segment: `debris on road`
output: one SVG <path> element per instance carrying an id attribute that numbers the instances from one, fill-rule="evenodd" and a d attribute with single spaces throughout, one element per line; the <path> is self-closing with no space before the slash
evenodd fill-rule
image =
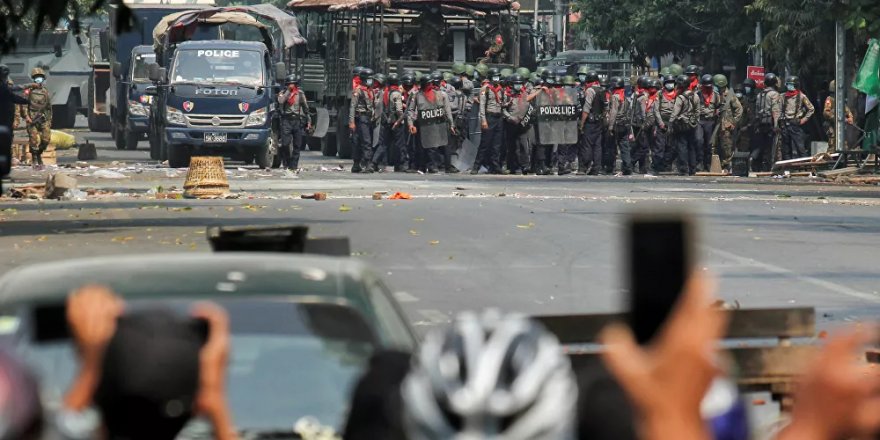
<path id="1" fill-rule="evenodd" d="M 74 136 L 59 130 L 51 130 L 50 143 L 55 145 L 55 148 L 59 150 L 64 150 L 69 149 L 75 146 L 76 140 Z"/>
<path id="2" fill-rule="evenodd" d="M 48 175 L 45 186 L 44 198 L 55 199 L 60 199 L 68 190 L 77 189 L 77 180 L 69 175 L 61 173 L 57 173 Z"/>
<path id="3" fill-rule="evenodd" d="M 838 169 L 819 172 L 818 175 L 820 177 L 832 179 L 843 176 L 847 176 L 859 173 L 859 168 L 855 167 L 847 167 Z"/>
<path id="4" fill-rule="evenodd" d="M 383 198 L 383 192 L 374 192 L 372 196 L 372 199 L 375 200 L 382 200 Z"/>
<path id="5" fill-rule="evenodd" d="M 79 161 L 98 160 L 96 145 L 87 141 L 85 143 L 79 144 L 78 148 L 77 159 Z"/>
<path id="6" fill-rule="evenodd" d="M 129 177 L 119 172 L 107 169 L 99 169 L 92 174 L 91 177 L 110 179 L 124 179 Z"/>
<path id="7" fill-rule="evenodd" d="M 36 199 L 38 200 L 44 198 L 46 184 L 36 184 L 32 185 L 13 187 L 10 189 L 9 194 L 11 198 L 20 199 Z"/>
<path id="8" fill-rule="evenodd" d="M 347 212 L 352 210 L 353 209 L 349 206 L 343 204 L 339 207 L 339 211 L 342 212 Z"/>
<path id="9" fill-rule="evenodd" d="M 412 199 L 412 195 L 408 193 L 402 192 L 395 192 L 394 194 L 389 197 L 389 199 L 394 200 L 410 200 Z"/>
<path id="10" fill-rule="evenodd" d="M 302 199 L 312 199 L 317 201 L 321 201 L 326 200 L 327 196 L 327 194 L 322 192 L 315 192 L 317 193 L 309 194 L 303 194 L 299 197 Z"/>

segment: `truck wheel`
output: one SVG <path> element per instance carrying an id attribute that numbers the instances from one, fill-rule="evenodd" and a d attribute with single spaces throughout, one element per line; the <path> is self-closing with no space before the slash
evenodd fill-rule
<path id="1" fill-rule="evenodd" d="M 269 169 L 273 164 L 277 149 L 275 146 L 273 138 L 270 135 L 269 139 L 255 154 L 254 160 L 257 166 L 261 169 Z"/>
<path id="2" fill-rule="evenodd" d="M 139 134 L 130 132 L 129 130 L 124 131 L 125 147 L 128 150 L 136 150 L 138 145 L 139 139 Z"/>
<path id="3" fill-rule="evenodd" d="M 184 168 L 189 166 L 191 156 L 188 148 L 184 146 L 176 146 L 166 145 L 168 152 L 168 156 L 169 166 L 172 168 Z"/>
<path id="4" fill-rule="evenodd" d="M 278 169 L 281 165 L 281 156 L 278 151 L 279 142 L 275 135 L 270 135 L 270 139 L 272 143 L 273 156 L 272 165 L 271 163 L 273 169 Z"/>
<path id="5" fill-rule="evenodd" d="M 148 140 L 150 152 L 150 158 L 153 160 L 160 160 L 160 147 L 159 143 L 155 138 L 152 133 L 148 133 Z"/>
<path id="6" fill-rule="evenodd" d="M 343 159 L 350 159 L 352 155 L 352 149 L 350 131 L 348 124 L 349 105 L 343 105 L 337 110 L 337 116 L 336 143 L 339 157 Z"/>
<path id="7" fill-rule="evenodd" d="M 116 148 L 119 150 L 123 150 L 126 149 L 126 137 L 124 132 L 120 131 L 117 130 L 116 135 L 114 139 Z"/>
<path id="8" fill-rule="evenodd" d="M 329 133 L 324 136 L 321 140 L 321 151 L 323 156 L 327 156 L 334 157 L 337 155 L 337 148 L 336 137 L 335 133 Z"/>

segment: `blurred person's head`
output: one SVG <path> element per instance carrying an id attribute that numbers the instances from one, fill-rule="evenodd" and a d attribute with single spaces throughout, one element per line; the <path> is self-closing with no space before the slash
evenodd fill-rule
<path id="1" fill-rule="evenodd" d="M 43 414 L 37 382 L 27 367 L 6 350 L 0 350 L 0 440 L 27 440 L 40 438 L 43 424 Z"/>
<path id="2" fill-rule="evenodd" d="M 118 320 L 116 330 L 106 347 L 100 381 L 95 396 L 95 403 L 101 414 L 109 438 L 143 439 L 158 440 L 174 438 L 193 414 L 196 395 L 199 384 L 199 352 L 205 341 L 205 332 L 199 330 L 195 320 L 179 317 L 172 310 L 154 309 L 134 312 L 121 316 Z"/>
<path id="3" fill-rule="evenodd" d="M 490 310 L 480 315 L 470 312 L 462 313 L 448 330 L 430 333 L 425 339 L 402 386 L 404 428 L 409 440 L 476 439 L 502 438 L 512 440 L 554 440 L 574 438 L 577 397 L 577 386 L 569 359 L 563 354 L 558 340 L 541 325 L 521 315 L 504 315 Z"/>

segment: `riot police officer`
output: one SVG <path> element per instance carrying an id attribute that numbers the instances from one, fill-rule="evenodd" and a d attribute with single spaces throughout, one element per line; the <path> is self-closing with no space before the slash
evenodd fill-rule
<path id="1" fill-rule="evenodd" d="M 425 75 L 420 80 L 420 90 L 411 100 L 411 106 L 407 110 L 407 120 L 410 133 L 418 138 L 417 144 L 421 148 L 427 173 L 434 174 L 439 173 L 439 167 L 443 165 L 442 150 L 448 143 L 448 131 L 455 131 L 450 105 L 445 94 L 440 88 L 442 76 Z"/>
<path id="2" fill-rule="evenodd" d="M 50 143 L 51 133 L 52 114 L 51 95 L 50 91 L 46 88 L 44 83 L 46 76 L 42 68 L 37 67 L 32 70 L 31 74 L 34 84 L 31 88 L 28 97 L 28 102 L 26 114 L 27 130 L 29 137 L 29 147 L 33 160 L 34 165 L 39 166 L 43 165 L 42 158 L 42 154 Z"/>
<path id="3" fill-rule="evenodd" d="M 815 108 L 807 96 L 799 90 L 799 78 L 795 76 L 787 76 L 785 83 L 786 89 L 783 98 L 781 114 L 782 160 L 787 160 L 797 157 L 802 157 L 806 154 L 804 146 L 804 132 L 802 126 L 806 124 L 815 112 Z"/>
<path id="4" fill-rule="evenodd" d="M 685 67 L 684 73 L 688 78 L 688 84 L 687 88 L 689 91 L 693 91 L 699 86 L 700 80 L 700 68 L 697 66 L 692 64 Z"/>
<path id="5" fill-rule="evenodd" d="M 479 114 L 482 132 L 480 145 L 474 165 L 471 170 L 471 174 L 477 174 L 482 166 L 486 166 L 490 174 L 502 174 L 500 159 L 500 151 L 503 138 L 503 121 L 502 117 L 503 91 L 501 84 L 501 76 L 499 70 L 491 67 L 487 73 L 489 81 L 481 87 L 479 98 L 480 109 Z"/>
<path id="6" fill-rule="evenodd" d="M 578 146 L 578 174 L 598 175 L 602 160 L 602 128 L 604 115 L 607 104 L 604 90 L 600 85 L 598 74 L 594 71 L 589 71 L 585 77 L 583 100 L 581 104 L 582 114 L 580 124 L 580 128 L 582 139 Z"/>
<path id="7" fill-rule="evenodd" d="M 739 151 L 751 152 L 753 148 L 753 138 L 752 134 L 756 125 L 756 82 L 750 78 L 746 78 L 741 85 L 741 97 L 739 97 L 743 110 L 743 114 L 736 130 L 735 148 Z"/>
<path id="8" fill-rule="evenodd" d="M 281 166 L 298 172 L 300 155 L 305 134 L 312 129 L 308 103 L 305 93 L 299 88 L 300 80 L 297 75 L 292 74 L 287 76 L 285 80 L 286 88 L 278 97 L 278 102 L 281 108 L 281 143 L 279 151 L 281 159 Z"/>
<path id="9" fill-rule="evenodd" d="M 673 130 L 672 134 L 673 144 L 677 147 L 678 157 L 678 175 L 696 175 L 698 140 L 696 136 L 696 129 L 698 125 L 698 104 L 696 94 L 689 90 L 689 78 L 685 75 L 681 75 L 674 79 L 678 94 L 675 99 L 670 121 Z"/>
<path id="10" fill-rule="evenodd" d="M 770 170 L 777 159 L 776 145 L 782 106 L 782 96 L 776 89 L 778 85 L 778 77 L 772 73 L 766 73 L 764 79 L 764 89 L 756 98 L 755 107 L 756 111 L 755 126 L 752 134 L 754 138 L 750 155 L 750 170 L 757 171 Z"/>
<path id="11" fill-rule="evenodd" d="M 358 73 L 359 83 L 353 90 L 349 111 L 349 128 L 353 134 L 352 141 L 352 151 L 353 165 L 351 169 L 352 173 L 367 172 L 372 172 L 371 164 L 373 149 L 373 121 L 375 110 L 375 105 L 373 85 L 373 70 L 368 68 L 364 68 Z"/>
<path id="12" fill-rule="evenodd" d="M 632 101 L 625 96 L 625 83 L 623 78 L 616 76 L 609 79 L 609 85 L 611 89 L 607 122 L 608 134 L 610 138 L 607 144 L 612 151 L 606 153 L 606 173 L 610 165 L 612 173 L 616 157 L 616 151 L 620 152 L 622 175 L 632 175 L 632 168 L 631 147 L 635 137 L 631 124 L 631 116 Z"/>
<path id="13" fill-rule="evenodd" d="M 703 171 L 708 171 L 710 168 L 713 151 L 716 145 L 717 139 L 716 126 L 720 112 L 722 101 L 721 96 L 715 92 L 712 75 L 704 74 L 700 79 L 700 88 L 693 92 L 696 96 L 698 120 L 697 128 L 695 133 L 697 144 L 696 159 L 698 168 L 702 168 Z"/>

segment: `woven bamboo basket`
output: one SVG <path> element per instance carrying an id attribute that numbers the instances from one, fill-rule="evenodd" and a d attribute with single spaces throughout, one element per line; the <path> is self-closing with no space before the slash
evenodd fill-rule
<path id="1" fill-rule="evenodd" d="M 223 157 L 199 156 L 191 157 L 191 161 L 184 185 L 184 197 L 189 198 L 212 198 L 221 197 L 229 193 L 229 186 L 224 167 Z"/>

